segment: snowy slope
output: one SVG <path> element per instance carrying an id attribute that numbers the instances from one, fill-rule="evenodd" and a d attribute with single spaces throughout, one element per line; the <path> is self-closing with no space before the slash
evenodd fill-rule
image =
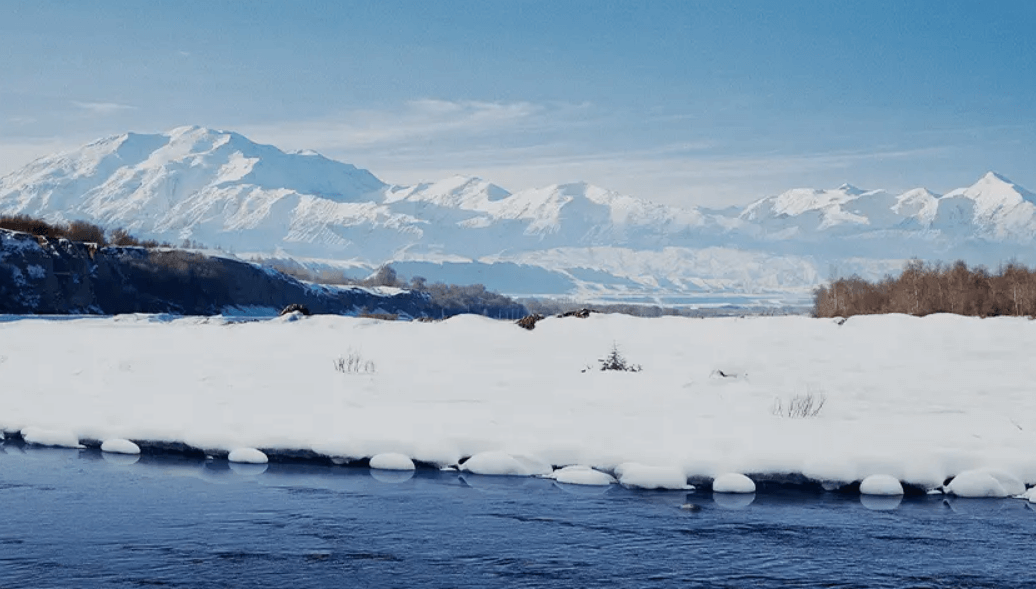
<path id="1" fill-rule="evenodd" d="M 487 266 L 535 268 L 527 276 L 553 276 L 541 287 L 524 284 L 520 291 L 564 295 L 607 291 L 617 295 L 683 294 L 706 291 L 809 291 L 831 267 L 891 267 L 908 258 L 964 258 L 984 264 L 1015 257 L 1025 262 L 1036 228 L 1036 196 L 993 172 L 971 186 L 940 196 L 921 188 L 900 194 L 845 185 L 832 190 L 796 189 L 760 200 L 742 209 L 711 210 L 664 206 L 584 183 L 555 185 L 513 193 L 482 179 L 458 176 L 412 186 L 388 186 L 368 171 L 309 152 L 287 153 L 232 132 L 185 126 L 162 134 L 147 135 L 130 133 L 97 141 L 72 152 L 42 158 L 0 180 L 0 214 L 26 213 L 55 221 L 81 219 L 174 243 L 188 240 L 234 252 L 321 260 L 369 269 L 390 261 L 423 264 L 428 279 L 437 280 L 436 266 L 470 264 L 468 280 L 482 283 Z"/>

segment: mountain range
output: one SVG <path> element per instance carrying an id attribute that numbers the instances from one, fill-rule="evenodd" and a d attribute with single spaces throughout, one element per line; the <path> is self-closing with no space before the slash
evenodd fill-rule
<path id="1" fill-rule="evenodd" d="M 747 205 L 720 210 L 665 206 L 581 182 L 513 192 L 478 178 L 457 176 L 412 186 L 388 185 L 368 171 L 309 151 L 289 152 L 256 143 L 235 132 L 183 126 L 161 134 L 130 133 L 101 139 L 73 151 L 43 157 L 0 179 L 0 214 L 29 214 L 53 221 L 86 220 L 110 228 L 121 227 L 138 236 L 176 243 L 190 241 L 250 259 L 292 261 L 314 268 L 339 268 L 358 277 L 389 261 L 401 275 L 465 283 L 480 283 L 506 294 L 560 296 L 584 299 L 708 304 L 726 302 L 802 300 L 827 277 L 856 273 L 871 279 L 896 270 L 909 258 L 992 264 L 1009 260 L 1036 263 L 1036 195 L 994 172 L 988 173 L 972 185 L 940 195 L 921 188 L 899 194 L 844 185 L 834 189 L 794 189 Z"/>

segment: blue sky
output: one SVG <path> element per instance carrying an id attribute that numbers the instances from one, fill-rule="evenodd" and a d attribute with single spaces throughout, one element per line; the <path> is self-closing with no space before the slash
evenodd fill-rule
<path id="1" fill-rule="evenodd" d="M 868 1 L 703 1 L 279 2 L 212 1 L 196 2 L 65 2 L 0 0 L 0 173 L 6 173 L 39 155 L 124 131 L 157 132 L 188 123 L 233 130 L 288 150 L 309 148 L 368 169 L 389 183 L 411 183 L 460 173 L 480 176 L 512 190 L 580 180 L 667 204 L 718 206 L 741 204 L 797 186 L 829 187 L 844 183 L 894 190 L 925 186 L 940 193 L 972 182 L 993 169 L 1036 191 L 1036 2 Z"/>

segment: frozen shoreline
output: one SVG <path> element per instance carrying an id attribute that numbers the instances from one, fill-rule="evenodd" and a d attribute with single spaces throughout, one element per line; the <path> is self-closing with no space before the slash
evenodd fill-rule
<path id="1" fill-rule="evenodd" d="M 692 479 L 708 479 L 730 472 L 777 476 L 797 475 L 831 485 L 856 483 L 871 475 L 888 475 L 919 489 L 935 489 L 963 471 L 985 470 L 1036 485 L 1036 364 L 1029 360 L 1036 343 L 1036 322 L 1018 318 L 979 319 L 945 315 L 855 317 L 845 323 L 801 317 L 687 319 L 595 315 L 588 318 L 546 319 L 532 331 L 475 316 L 460 316 L 441 323 L 392 322 L 331 316 L 235 323 L 216 318 L 164 318 L 133 316 L 65 320 L 23 319 L 0 322 L 0 429 L 37 432 L 44 443 L 115 439 L 163 441 L 224 453 L 241 448 L 292 450 L 353 461 L 393 452 L 420 462 L 445 466 L 482 453 L 513 457 L 519 464 L 591 466 L 613 473 L 626 463 Z M 809 394 L 827 399 L 816 418 L 774 416 L 773 404 Z M 643 372 L 601 372 L 595 368 L 614 343 Z M 373 370 L 345 374 L 335 369 L 335 360 L 356 355 Z"/>

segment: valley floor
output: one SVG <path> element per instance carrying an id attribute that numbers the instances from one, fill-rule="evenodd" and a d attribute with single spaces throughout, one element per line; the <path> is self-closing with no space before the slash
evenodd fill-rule
<path id="1" fill-rule="evenodd" d="M 975 469 L 990 473 L 1010 492 L 1012 483 L 1036 484 L 1036 361 L 1036 322 L 1019 318 L 980 319 L 946 315 L 921 318 L 899 315 L 855 317 L 845 322 L 804 317 L 694 318 L 637 318 L 620 315 L 592 315 L 588 318 L 547 318 L 529 332 L 509 323 L 469 315 L 434 323 L 393 322 L 328 315 L 237 323 L 217 318 L 163 318 L 145 315 L 71 319 L 17 318 L 0 324 L 0 428 L 32 442 L 71 446 L 82 440 L 178 441 L 217 454 L 243 448 L 306 450 L 336 458 L 360 459 L 390 452 L 443 467 L 480 454 L 485 472 L 536 474 L 545 465 L 583 465 L 658 481 L 675 472 L 682 484 L 733 472 L 758 476 L 799 474 L 817 481 L 846 484 L 882 473 L 923 489 L 937 489 L 950 477 Z M 600 371 L 599 363 L 614 347 L 641 372 Z M 787 407 L 808 396 L 826 402 L 815 417 L 788 417 Z"/>

